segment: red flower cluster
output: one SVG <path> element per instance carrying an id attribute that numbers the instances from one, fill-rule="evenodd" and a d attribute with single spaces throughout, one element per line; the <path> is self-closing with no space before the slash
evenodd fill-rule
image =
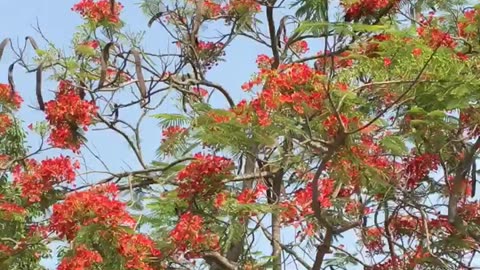
<path id="1" fill-rule="evenodd" d="M 380 11 L 386 8 L 392 8 L 398 4 L 399 0 L 360 0 L 356 1 L 341 1 L 341 5 L 345 8 L 345 20 L 348 21 L 357 20 L 361 18 L 361 17 L 374 15 Z"/>
<path id="2" fill-rule="evenodd" d="M 302 222 L 304 218 L 308 216 L 313 215 L 312 203 L 313 191 L 312 183 L 310 182 L 303 188 L 298 190 L 294 193 L 294 197 L 291 201 L 283 202 L 281 205 L 283 209 L 281 217 L 283 223 L 287 224 L 291 224 L 293 222 Z M 329 178 L 319 180 L 319 188 L 318 186 L 319 194 L 318 202 L 322 208 L 327 208 L 332 206 L 332 201 L 331 203 L 330 197 L 334 191 L 334 180 Z"/>
<path id="3" fill-rule="evenodd" d="M 16 109 L 20 108 L 21 104 L 23 100 L 16 92 L 14 93 L 13 94 L 10 85 L 6 84 L 0 84 L 0 103 L 3 105 L 15 108 Z"/>
<path id="4" fill-rule="evenodd" d="M 170 237 L 176 249 L 175 252 L 184 253 L 186 258 L 193 258 L 198 257 L 200 252 L 204 250 L 217 250 L 219 247 L 219 239 L 217 235 L 207 232 L 203 227 L 203 220 L 201 216 L 195 215 L 189 212 L 187 212 L 181 216 L 175 228 L 170 233 Z"/>
<path id="5" fill-rule="evenodd" d="M 408 160 L 404 160 L 405 164 L 404 175 L 406 178 L 406 186 L 411 189 L 416 188 L 421 181 L 432 171 L 436 171 L 438 168 L 439 160 L 436 155 L 426 153 L 421 155 L 416 155 Z"/>
<path id="6" fill-rule="evenodd" d="M 79 13 L 85 19 L 92 21 L 96 23 L 102 23 L 106 22 L 116 24 L 120 22 L 119 17 L 123 7 L 120 3 L 116 2 L 114 7 L 111 6 L 111 0 L 101 0 L 97 1 L 93 0 L 82 0 L 73 6 L 72 10 Z"/>
<path id="7" fill-rule="evenodd" d="M 161 252 L 155 247 L 155 243 L 148 237 L 144 235 L 140 234 L 125 234 L 119 237 L 119 245 L 118 250 L 121 255 L 126 259 L 126 268 L 133 270 L 153 270 L 155 269 L 148 264 L 148 260 L 154 257 L 161 257 Z"/>
<path id="8" fill-rule="evenodd" d="M 211 42 L 199 41 L 198 46 L 198 56 L 202 62 L 202 65 L 207 69 L 211 69 L 213 66 L 218 65 L 218 61 L 217 63 L 218 58 L 225 55 L 224 48 L 224 44 L 220 42 Z"/>
<path id="9" fill-rule="evenodd" d="M 237 198 L 238 203 L 241 204 L 250 204 L 255 203 L 260 196 L 267 190 L 266 186 L 262 184 L 257 184 L 257 185 L 254 190 L 252 189 L 246 188 L 241 192 Z"/>
<path id="10" fill-rule="evenodd" d="M 422 229 L 422 224 L 420 219 L 405 215 L 406 216 L 396 216 L 389 218 L 391 219 L 389 223 L 390 227 L 390 231 L 394 237 L 400 237 L 406 235 L 410 236 L 421 231 Z"/>
<path id="11" fill-rule="evenodd" d="M 217 156 L 209 155 L 195 154 L 193 161 L 181 171 L 177 174 L 178 192 L 178 197 L 184 199 L 191 198 L 198 195 L 201 198 L 206 199 L 222 190 L 224 185 L 223 180 L 232 176 L 232 170 L 234 166 L 233 162 L 229 159 Z"/>
<path id="12" fill-rule="evenodd" d="M 161 142 L 165 142 L 173 138 L 177 138 L 179 136 L 186 133 L 187 131 L 187 129 L 179 126 L 172 126 L 165 128 L 162 132 L 162 136 L 164 137 Z"/>
<path id="13" fill-rule="evenodd" d="M 440 47 L 444 47 L 454 49 L 457 45 L 455 41 L 449 33 L 445 32 L 440 29 L 435 25 L 433 20 L 434 18 L 433 13 L 431 13 L 428 18 L 423 17 L 420 23 L 421 24 L 417 29 L 417 34 L 421 37 L 426 40 L 430 47 L 435 48 Z"/>
<path id="14" fill-rule="evenodd" d="M 230 0 L 227 6 L 224 7 L 228 14 L 239 14 L 252 13 L 256 13 L 261 11 L 261 6 L 257 1 L 253 0 Z"/>
<path id="15" fill-rule="evenodd" d="M 17 166 L 14 170 L 13 174 L 14 178 L 14 185 L 21 188 L 22 196 L 27 199 L 31 203 L 33 203 L 41 201 L 41 196 L 46 193 L 50 192 L 54 187 L 56 185 L 63 183 L 72 183 L 75 179 L 75 169 L 79 169 L 79 163 L 77 162 L 72 163 L 69 157 L 60 156 L 56 158 L 43 160 L 39 163 L 35 160 L 28 160 L 26 169 L 22 171 L 20 166 Z"/>
<path id="16" fill-rule="evenodd" d="M 340 119 L 341 123 L 338 123 L 338 119 L 335 115 L 331 115 L 326 119 L 323 121 L 323 125 L 325 129 L 330 136 L 334 136 L 340 129 L 341 126 L 346 129 L 348 129 L 349 124 L 352 123 L 357 123 L 359 119 L 355 118 L 351 118 L 351 119 L 346 116 L 342 114 L 340 114 Z"/>
<path id="17" fill-rule="evenodd" d="M 75 87 L 73 85 L 70 81 L 60 81 L 58 93 L 55 100 L 50 101 L 45 104 L 45 108 L 46 118 L 53 127 L 49 139 L 52 146 L 60 148 L 70 149 L 77 152 L 82 142 L 78 133 L 78 129 L 81 128 L 86 131 L 91 123 L 93 118 L 96 114 L 97 108 L 93 102 L 84 101 L 76 93 Z"/>
<path id="18" fill-rule="evenodd" d="M 0 218 L 1 218 L 5 220 L 9 220 L 15 215 L 24 216 L 26 213 L 26 209 L 21 206 L 17 204 L 6 202 L 0 202 Z"/>
<path id="19" fill-rule="evenodd" d="M 53 213 L 51 219 L 50 229 L 58 234 L 62 238 L 69 240 L 73 240 L 82 226 L 88 226 L 93 224 L 100 225 L 107 230 L 112 230 L 117 229 L 121 226 L 134 226 L 135 220 L 127 213 L 125 204 L 117 200 L 118 190 L 116 186 L 112 184 L 85 191 L 73 193 L 67 196 L 63 203 L 58 203 L 53 206 Z"/>
<path id="20" fill-rule="evenodd" d="M 231 0 L 227 3 L 223 5 L 211 0 L 205 0 L 204 5 L 205 12 L 204 15 L 207 18 L 215 19 L 216 17 L 223 16 L 228 16 L 226 15 L 234 16 L 238 14 L 252 13 L 261 12 L 261 6 L 254 0 Z"/>
<path id="21" fill-rule="evenodd" d="M 477 26 L 480 21 L 480 9 L 470 9 L 464 12 L 464 17 L 460 19 L 457 25 L 458 29 L 458 32 L 459 36 L 469 39 L 473 39 L 474 38 L 478 35 L 478 32 L 477 27 L 471 27 L 473 26 Z"/>
<path id="22" fill-rule="evenodd" d="M 100 44 L 97 40 L 89 40 L 91 41 L 87 41 L 82 44 L 83 45 L 90 47 L 90 48 L 95 50 L 95 49 L 99 48 Z"/>
<path id="23" fill-rule="evenodd" d="M 70 270 L 91 269 L 95 264 L 102 263 L 103 259 L 101 255 L 97 251 L 93 251 L 87 248 L 87 247 L 83 245 L 75 248 L 73 256 L 65 257 L 61 262 L 57 269 L 58 270 Z"/>
<path id="24" fill-rule="evenodd" d="M 204 3 L 205 14 L 203 15 L 206 16 L 208 18 L 212 18 L 223 15 L 225 12 L 222 6 L 214 1 L 210 0 L 205 0 Z"/>
<path id="25" fill-rule="evenodd" d="M 480 202 L 476 201 L 478 202 L 473 202 L 463 203 L 459 206 L 458 211 L 459 216 L 461 216 L 463 220 L 469 223 L 471 223 L 480 224 Z"/>
<path id="26" fill-rule="evenodd" d="M 8 114 L 0 113 L 0 136 L 5 134 L 5 133 L 12 125 L 13 124 L 11 119 L 9 115 Z"/>
<path id="27" fill-rule="evenodd" d="M 367 270 L 382 270 L 405 269 L 417 269 L 416 267 L 420 262 L 424 261 L 431 255 L 423 249 L 420 245 L 412 252 L 406 252 L 403 256 L 399 258 L 398 256 L 391 257 L 387 260 L 383 262 L 374 265 Z"/>
<path id="28" fill-rule="evenodd" d="M 368 251 L 374 254 L 380 253 L 383 251 L 384 243 L 382 239 L 383 233 L 383 228 L 372 227 L 364 230 L 364 237 L 363 242 Z"/>
<path id="29" fill-rule="evenodd" d="M 259 96 L 250 103 L 251 108 L 255 111 L 256 116 L 260 125 L 267 126 L 271 124 L 270 114 L 279 109 L 283 105 L 290 107 L 298 114 L 304 114 L 306 110 L 320 110 L 323 106 L 325 94 L 322 83 L 323 77 L 320 73 L 315 71 L 305 64 L 293 64 L 289 65 L 282 65 L 280 68 L 281 72 L 275 70 L 261 69 L 259 75 L 251 81 L 243 85 L 242 89 L 247 91 L 252 89 L 255 85 L 259 85 L 264 81 L 268 82 Z"/>
<path id="30" fill-rule="evenodd" d="M 469 107 L 471 108 L 462 109 L 460 112 L 460 119 L 461 125 L 466 132 L 469 137 L 475 137 L 479 135 L 480 133 L 480 128 L 479 128 L 477 123 L 479 122 L 480 118 L 480 113 L 478 109 L 473 107 Z"/>

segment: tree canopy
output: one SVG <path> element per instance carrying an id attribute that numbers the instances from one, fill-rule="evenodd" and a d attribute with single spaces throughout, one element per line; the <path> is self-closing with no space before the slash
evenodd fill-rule
<path id="1" fill-rule="evenodd" d="M 58 256 L 57 270 L 116 269 L 120 270 L 189 269 L 235 270 L 274 269 L 371 269 L 473 269 L 480 266 L 478 252 L 480 240 L 480 204 L 478 200 L 476 164 L 480 139 L 480 6 L 464 0 L 286 0 L 142 0 L 138 7 L 145 14 L 143 30 L 158 33 L 159 45 L 144 43 L 142 33 L 128 30 L 129 21 L 123 19 L 124 6 L 116 0 L 80 0 L 71 8 L 71 16 L 80 16 L 83 22 L 71 36 L 71 47 L 63 50 L 48 40 L 48 29 L 40 29 L 17 44 L 7 37 L 0 44 L 0 61 L 8 53 L 16 59 L 10 63 L 7 82 L 0 82 L 0 269 L 25 270 L 45 269 L 41 259 Z M 90 134 L 104 132 L 121 139 L 135 159 L 129 170 L 121 171 L 84 166 L 85 153 L 103 163 L 90 147 Z M 238 69 L 235 75 L 221 69 L 233 59 L 247 62 L 241 51 L 261 50 L 251 70 Z M 14 72 L 23 71 L 37 83 L 27 104 L 16 89 Z M 45 120 L 31 124 L 17 114 L 21 106 L 31 106 L 33 111 Z M 240 86 L 226 85 L 215 81 L 214 77 L 237 78 L 240 73 L 251 77 Z M 158 132 L 157 144 L 142 145 L 145 133 Z M 46 80 L 56 83 L 54 94 L 49 94 L 44 84 Z M 81 180 L 90 173 L 95 179 L 87 183 Z M 237 43 L 242 49 L 228 50 Z M 64 243 L 57 249 L 51 246 L 55 243 Z M 35 143 L 26 135 L 40 139 Z"/>

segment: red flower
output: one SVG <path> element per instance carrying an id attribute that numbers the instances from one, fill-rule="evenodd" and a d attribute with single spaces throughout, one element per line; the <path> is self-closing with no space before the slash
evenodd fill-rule
<path id="1" fill-rule="evenodd" d="M 127 259 L 126 265 L 125 265 L 127 269 L 144 270 L 152 270 L 157 269 L 149 266 L 148 260 L 154 257 L 161 257 L 161 252 L 155 247 L 155 243 L 148 237 L 144 235 L 140 234 L 124 234 L 119 237 L 119 245 L 118 250 L 121 255 Z"/>
<path id="2" fill-rule="evenodd" d="M 193 161 L 181 171 L 177 174 L 178 192 L 179 198 L 192 198 L 192 196 L 198 196 L 204 199 L 208 199 L 208 197 L 221 191 L 224 185 L 223 180 L 232 176 L 231 170 L 234 166 L 233 162 L 229 159 L 217 156 L 209 155 L 196 154 Z"/>
<path id="3" fill-rule="evenodd" d="M 202 60 L 202 64 L 206 69 L 210 69 L 214 66 L 218 64 L 218 58 L 224 55 L 225 55 L 224 48 L 225 46 L 226 45 L 220 42 L 211 42 L 199 41 L 198 46 L 197 44 L 199 58 Z"/>
<path id="4" fill-rule="evenodd" d="M 238 203 L 241 204 L 250 204 L 255 203 L 262 193 L 264 193 L 267 189 L 266 185 L 261 184 L 257 184 L 257 185 L 254 190 L 247 188 L 242 191 L 237 198 Z"/>
<path id="5" fill-rule="evenodd" d="M 222 192 L 218 194 L 217 195 L 214 201 L 214 206 L 217 208 L 221 208 L 225 203 L 227 198 L 227 194 L 223 192 Z"/>
<path id="6" fill-rule="evenodd" d="M 385 67 L 389 67 L 392 63 L 391 59 L 389 58 L 384 58 L 383 61 Z"/>
<path id="7" fill-rule="evenodd" d="M 121 11 L 123 7 L 120 3 L 116 2 L 112 13 L 112 8 L 109 0 L 100 0 L 96 1 L 92 0 L 82 0 L 73 6 L 72 10 L 79 13 L 85 19 L 90 20 L 96 23 L 100 23 L 105 22 L 116 24 L 120 22 L 119 16 Z"/>
<path id="8" fill-rule="evenodd" d="M 132 78 L 126 73 L 120 70 L 118 70 L 114 68 L 109 67 L 107 70 L 106 75 L 107 75 L 106 79 L 109 83 L 113 83 L 116 85 L 127 82 L 132 80 Z"/>
<path id="9" fill-rule="evenodd" d="M 412 54 L 413 56 L 418 57 L 422 55 L 422 50 L 419 48 L 415 48 L 414 50 L 413 48 Z"/>
<path id="10" fill-rule="evenodd" d="M 17 94 L 19 93 L 12 93 L 12 91 L 10 85 L 6 84 L 0 84 L 0 104 L 4 104 L 4 105 L 12 107 L 16 109 L 20 108 L 21 104 L 24 100 Z"/>
<path id="11" fill-rule="evenodd" d="M 217 250 L 219 247 L 219 240 L 218 236 L 208 232 L 203 227 L 203 218 L 188 212 L 181 216 L 175 228 L 170 232 L 170 237 L 175 247 L 177 252 L 185 253 L 186 257 L 193 258 L 198 256 L 198 252 L 207 249 L 212 250 Z"/>
<path id="12" fill-rule="evenodd" d="M 182 127 L 176 126 L 172 126 L 165 128 L 162 132 L 162 136 L 164 137 L 162 140 L 162 142 L 166 142 L 168 140 L 178 138 L 178 136 L 179 136 L 186 133 L 187 131 L 187 129 Z"/>
<path id="13" fill-rule="evenodd" d="M 49 139 L 50 143 L 55 147 L 78 151 L 82 142 L 78 129 L 81 128 L 86 131 L 91 123 L 93 118 L 96 114 L 97 108 L 94 103 L 82 100 L 78 94 L 77 96 L 75 86 L 69 81 L 60 81 L 58 91 L 55 100 L 45 103 L 45 108 L 46 118 L 53 127 Z"/>
<path id="14" fill-rule="evenodd" d="M 252 13 L 260 12 L 261 10 L 261 6 L 257 1 L 253 0 L 230 0 L 229 3 L 223 8 L 230 14 L 239 14 Z"/>
<path id="15" fill-rule="evenodd" d="M 452 37 L 449 33 L 443 31 L 434 25 L 433 14 L 430 14 L 428 18 L 422 18 L 420 25 L 417 29 L 417 33 L 420 37 L 424 38 L 431 48 L 444 47 L 450 48 L 452 49 L 456 47 L 456 43 Z"/>
<path id="16" fill-rule="evenodd" d="M 118 191 L 115 185 L 110 185 L 102 186 L 86 191 L 73 193 L 67 196 L 64 202 L 53 205 L 53 213 L 51 219 L 50 229 L 58 234 L 61 239 L 65 237 L 68 241 L 74 239 L 80 227 L 94 224 L 102 226 L 106 231 L 116 229 L 120 226 L 128 226 L 133 227 L 136 221 L 127 213 L 125 204 L 117 200 Z"/>
<path id="17" fill-rule="evenodd" d="M 16 215 L 20 215 L 22 216 L 26 214 L 26 209 L 19 205 L 12 203 L 4 202 L 0 202 L 0 216 L 7 217 L 7 218 L 11 216 L 12 214 Z"/>
<path id="18" fill-rule="evenodd" d="M 86 246 L 82 245 L 75 248 L 73 252 L 73 256 L 65 257 L 61 262 L 57 269 L 58 270 L 78 270 L 89 269 L 96 264 L 101 263 L 103 260 L 101 254 L 96 251 L 89 250 Z"/>
<path id="19" fill-rule="evenodd" d="M 407 188 L 416 188 L 420 181 L 421 181 L 432 171 L 436 171 L 438 168 L 439 160 L 437 156 L 432 154 L 424 154 L 422 155 L 416 155 L 409 159 L 410 160 L 405 160 L 406 164 L 405 165 L 405 169 L 404 174 L 406 178 L 406 182 Z"/>
<path id="20" fill-rule="evenodd" d="M 362 17 L 365 16 L 375 15 L 378 12 L 388 7 L 392 3 L 394 8 L 400 1 L 398 0 L 359 0 L 357 1 L 341 1 L 341 5 L 345 7 L 345 15 L 346 21 L 357 20 Z"/>
<path id="21" fill-rule="evenodd" d="M 5 133 L 12 125 L 13 124 L 11 119 L 9 115 L 8 114 L 0 113 L 0 136 L 5 134 Z"/>
<path id="22" fill-rule="evenodd" d="M 28 201 L 32 203 L 40 201 L 42 195 L 52 190 L 54 186 L 65 182 L 68 183 L 72 183 L 75 179 L 75 169 L 79 169 L 79 163 L 77 162 L 72 163 L 69 157 L 61 156 L 57 158 L 43 160 L 39 163 L 34 160 L 27 160 L 28 167 L 23 171 L 22 171 L 20 166 L 17 166 L 14 171 L 14 184 L 22 189 L 22 197 L 28 198 Z"/>
<path id="23" fill-rule="evenodd" d="M 300 55 L 303 54 L 307 53 L 309 50 L 308 43 L 305 41 L 304 40 L 296 42 L 290 45 L 292 46 L 290 47 L 295 53 Z"/>
<path id="24" fill-rule="evenodd" d="M 364 232 L 364 237 L 363 242 L 368 251 L 374 254 L 379 253 L 383 251 L 384 243 L 382 239 L 383 233 L 383 228 L 371 227 L 373 228 L 366 229 Z"/>
<path id="25" fill-rule="evenodd" d="M 82 44 L 83 45 L 87 46 L 93 49 L 97 49 L 100 45 L 100 43 L 96 40 L 90 40 L 92 41 L 87 41 Z"/>

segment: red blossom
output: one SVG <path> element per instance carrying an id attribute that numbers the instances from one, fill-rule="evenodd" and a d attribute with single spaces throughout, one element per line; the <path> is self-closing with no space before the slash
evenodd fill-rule
<path id="1" fill-rule="evenodd" d="M 181 171 L 177 174 L 178 192 L 178 197 L 183 199 L 192 198 L 192 196 L 198 196 L 201 198 L 206 199 L 222 190 L 224 185 L 223 181 L 233 175 L 231 171 L 234 166 L 233 162 L 229 159 L 222 157 L 211 155 L 204 155 L 199 153 L 194 155 L 194 160 Z"/>
<path id="2" fill-rule="evenodd" d="M 51 191 L 54 187 L 56 185 L 63 183 L 72 183 L 75 179 L 75 169 L 79 169 L 79 163 L 77 162 L 72 163 L 69 157 L 60 156 L 60 157 L 44 160 L 39 163 L 34 160 L 28 160 L 26 169 L 22 171 L 20 166 L 17 166 L 14 171 L 14 185 L 20 187 L 22 192 L 22 197 L 26 198 L 30 203 L 39 202 L 42 195 Z"/>
<path id="3" fill-rule="evenodd" d="M 394 9 L 401 0 L 366 0 L 350 1 L 342 0 L 341 3 L 345 10 L 345 21 L 357 20 L 362 17 L 367 16 L 371 16 L 387 8 Z"/>
<path id="4" fill-rule="evenodd" d="M 290 45 L 291 47 L 289 48 L 297 54 L 301 55 L 307 53 L 309 50 L 308 44 L 306 41 L 302 40 L 294 43 Z"/>
<path id="5" fill-rule="evenodd" d="M 443 47 L 454 49 L 457 45 L 455 41 L 450 34 L 440 29 L 434 24 L 434 20 L 433 14 L 430 14 L 428 18 L 423 17 L 420 23 L 420 25 L 417 29 L 417 34 L 421 37 L 426 40 L 430 47 L 434 48 Z"/>
<path id="6" fill-rule="evenodd" d="M 81 227 L 94 224 L 102 226 L 107 230 L 118 228 L 120 226 L 134 226 L 135 220 L 127 213 L 125 204 L 117 200 L 118 191 L 115 185 L 111 184 L 110 185 L 102 186 L 86 191 L 69 194 L 62 203 L 58 203 L 53 206 L 50 229 L 58 234 L 60 238 L 65 238 L 70 241 L 74 238 Z"/>
<path id="7" fill-rule="evenodd" d="M 258 184 L 255 188 L 255 189 L 246 188 L 238 195 L 237 200 L 239 204 L 250 204 L 255 203 L 262 193 L 263 193 L 267 190 L 266 186 L 262 184 Z"/>
<path id="8" fill-rule="evenodd" d="M 435 155 L 426 153 L 421 155 L 416 155 L 407 160 L 404 161 L 405 163 L 404 177 L 406 178 L 406 182 L 407 188 L 415 188 L 418 186 L 419 182 L 423 180 L 431 171 L 435 171 L 438 169 L 439 161 L 438 157 Z"/>
<path id="9" fill-rule="evenodd" d="M 383 228 L 372 227 L 364 230 L 364 240 L 363 242 L 368 251 L 374 254 L 375 254 L 379 253 L 383 251 L 384 243 L 382 239 L 383 233 Z"/>
<path id="10" fill-rule="evenodd" d="M 216 195 L 214 202 L 214 206 L 217 208 L 221 208 L 225 203 L 227 199 L 227 194 L 224 192 L 222 192 Z"/>
<path id="11" fill-rule="evenodd" d="M 64 257 L 56 270 L 84 270 L 91 269 L 96 264 L 103 262 L 102 256 L 97 251 L 89 250 L 86 246 L 82 245 L 75 248 L 72 256 Z"/>
<path id="12" fill-rule="evenodd" d="M 5 134 L 6 131 L 11 127 L 13 123 L 9 115 L 8 114 L 0 113 L 0 136 Z"/>
<path id="13" fill-rule="evenodd" d="M 211 42 L 199 41 L 197 45 L 198 51 L 198 57 L 202 60 L 202 64 L 206 69 L 210 69 L 214 66 L 218 64 L 218 58 L 225 55 L 224 49 L 225 45 L 223 43 L 219 42 Z"/>
<path id="14" fill-rule="evenodd" d="M 237 14 L 254 13 L 262 11 L 261 10 L 261 6 L 257 1 L 253 0 L 230 0 L 226 6 L 223 8 L 228 12 L 226 13 L 234 15 Z"/>
<path id="15" fill-rule="evenodd" d="M 389 67 L 392 63 L 392 62 L 390 58 L 384 58 L 383 61 L 383 63 L 385 67 Z"/>
<path id="16" fill-rule="evenodd" d="M 90 48 L 95 50 L 95 49 L 99 48 L 100 44 L 99 41 L 95 40 L 89 40 L 91 41 L 87 41 L 81 44 L 89 47 L 90 47 Z"/>
<path id="17" fill-rule="evenodd" d="M 175 228 L 170 233 L 170 237 L 176 250 L 174 251 L 181 253 L 185 253 L 185 256 L 189 258 L 193 258 L 197 257 L 199 252 L 203 250 L 217 250 L 219 247 L 219 239 L 217 235 L 210 233 L 204 229 L 203 224 L 204 223 L 203 218 L 188 212 L 183 214 L 182 214 Z"/>
<path id="18" fill-rule="evenodd" d="M 0 202 L 0 216 L 6 217 L 7 218 L 11 216 L 12 214 L 15 215 L 19 215 L 24 216 L 26 213 L 26 209 L 21 206 L 17 204 L 5 202 Z"/>
<path id="19" fill-rule="evenodd" d="M 162 130 L 162 135 L 163 137 L 162 142 L 165 142 L 172 139 L 173 137 L 174 139 L 184 134 L 188 131 L 188 129 L 178 126 L 171 126 Z"/>
<path id="20" fill-rule="evenodd" d="M 280 67 L 281 71 L 266 69 L 261 69 L 257 77 L 242 86 L 243 90 L 249 90 L 254 86 L 259 84 L 264 80 L 268 82 L 263 89 L 258 95 L 258 97 L 250 102 L 249 106 L 253 111 L 257 121 L 262 126 L 266 126 L 271 125 L 271 114 L 283 108 L 290 108 L 295 113 L 304 114 L 306 110 L 312 110 L 317 111 L 322 109 L 325 96 L 325 92 L 323 88 L 323 75 L 305 64 L 293 64 L 289 65 L 283 65 Z M 260 59 L 261 62 L 265 60 Z"/>
<path id="21" fill-rule="evenodd" d="M 13 93 L 11 88 L 10 85 L 6 84 L 0 84 L 0 104 L 4 104 L 4 105 L 12 107 L 16 109 L 20 108 L 21 104 L 24 100 L 19 96 L 17 92 Z"/>
<path id="22" fill-rule="evenodd" d="M 460 37 L 471 39 L 475 38 L 478 34 L 477 27 L 470 27 L 473 25 L 477 25 L 480 21 L 480 9 L 476 8 L 474 9 L 470 9 L 464 12 L 464 16 L 463 17 L 459 19 L 459 21 L 457 25 L 458 29 L 458 33 Z"/>
<path id="23" fill-rule="evenodd" d="M 92 119 L 96 114 L 97 108 L 93 102 L 84 101 L 76 92 L 75 86 L 69 81 L 60 81 L 58 91 L 55 100 L 45 103 L 45 108 L 46 118 L 52 126 L 51 133 L 49 139 L 50 143 L 55 147 L 78 151 L 82 142 L 78 133 L 78 129 L 81 128 L 85 131 L 88 130 L 88 126 L 92 124 Z"/>
<path id="24" fill-rule="evenodd" d="M 412 55 L 416 57 L 418 57 L 422 55 L 422 50 L 420 48 L 416 48 L 412 50 Z"/>
<path id="25" fill-rule="evenodd" d="M 148 261 L 153 258 L 161 256 L 161 252 L 155 247 L 155 243 L 148 237 L 144 235 L 140 234 L 124 234 L 120 236 L 118 241 L 119 243 L 118 252 L 126 259 L 126 263 L 125 268 L 133 270 L 152 270 L 157 269 L 149 265 Z"/>
<path id="26" fill-rule="evenodd" d="M 101 23 L 106 22 L 116 24 L 120 22 L 119 16 L 121 11 L 122 11 L 123 7 L 120 3 L 116 2 L 112 12 L 111 0 L 97 0 L 99 1 L 91 0 L 82 0 L 73 6 L 72 10 L 79 13 L 84 19 L 92 21 L 96 23 Z"/>

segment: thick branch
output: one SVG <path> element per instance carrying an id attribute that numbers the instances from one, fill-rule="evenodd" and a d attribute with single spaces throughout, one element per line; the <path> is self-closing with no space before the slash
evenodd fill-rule
<path id="1" fill-rule="evenodd" d="M 206 261 L 210 263 L 214 263 L 217 265 L 222 267 L 222 269 L 229 270 L 237 270 L 238 268 L 235 263 L 231 262 L 226 258 L 221 255 L 220 253 L 216 252 L 206 252 L 203 256 L 203 257 Z"/>

